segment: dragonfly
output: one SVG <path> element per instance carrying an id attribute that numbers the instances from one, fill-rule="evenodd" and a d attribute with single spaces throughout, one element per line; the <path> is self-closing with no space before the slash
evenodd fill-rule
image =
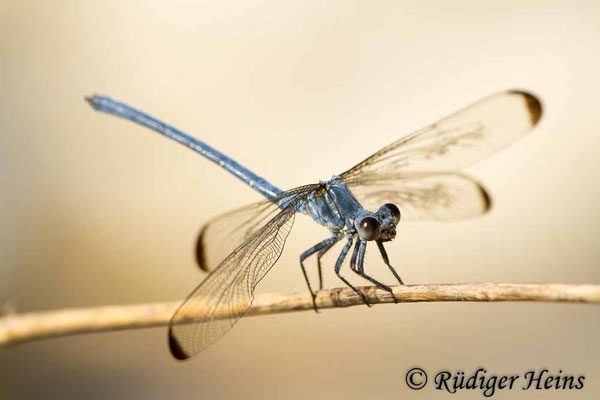
<path id="1" fill-rule="evenodd" d="M 458 220 L 482 215 L 490 209 L 491 201 L 487 191 L 476 179 L 464 174 L 460 170 L 499 151 L 531 131 L 541 118 L 543 106 L 533 94 L 518 90 L 508 90 L 486 97 L 422 129 L 403 137 L 378 151 L 346 171 L 329 179 L 288 190 L 282 190 L 209 145 L 137 109 L 106 96 L 95 95 L 85 98 L 94 109 L 127 119 L 155 131 L 188 147 L 220 166 L 266 198 L 260 201 L 217 217 L 205 224 L 199 235 L 196 248 L 199 267 L 210 273 L 186 299 L 173 315 L 169 325 L 169 346 L 174 358 L 181 360 L 190 358 L 222 337 L 251 307 L 256 286 L 277 262 L 281 255 L 297 214 L 305 214 L 330 231 L 330 235 L 302 253 L 300 257 L 300 266 L 313 301 L 313 308 L 317 311 L 316 295 L 309 280 L 304 261 L 316 255 L 319 278 L 319 290 L 323 288 L 321 257 L 339 241 L 344 243 L 333 269 L 338 278 L 358 295 L 366 305 L 370 305 L 368 299 L 342 273 L 342 266 L 350 251 L 349 270 L 393 295 L 392 288 L 366 273 L 364 261 L 368 243 L 375 243 L 384 262 L 400 285 L 405 284 L 390 262 L 383 244 L 394 240 L 399 220 Z"/>

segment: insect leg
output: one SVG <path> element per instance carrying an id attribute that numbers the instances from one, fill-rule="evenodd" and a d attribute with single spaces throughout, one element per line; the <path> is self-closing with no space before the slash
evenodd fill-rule
<path id="1" fill-rule="evenodd" d="M 344 246 L 336 262 L 335 267 L 335 272 L 338 277 L 349 287 L 362 298 L 366 305 L 370 307 L 371 306 L 367 299 L 365 295 L 361 292 L 348 281 L 340 275 L 340 270 L 344 260 L 352 245 L 353 241 L 353 237 L 350 237 L 347 242 Z"/>
<path id="2" fill-rule="evenodd" d="M 359 250 L 360 239 L 359 238 L 353 249 L 353 251 L 350 262 L 350 267 L 353 272 L 357 273 L 356 268 L 357 258 Z"/>
<path id="3" fill-rule="evenodd" d="M 375 284 L 377 286 L 389 292 L 393 296 L 394 302 L 398 302 L 393 294 L 393 290 L 388 286 L 382 283 L 371 277 L 364 272 L 364 263 L 365 253 L 367 242 L 365 241 L 360 241 L 360 246 L 358 243 L 359 248 L 358 255 L 358 266 L 355 272 L 364 278 Z"/>
<path id="4" fill-rule="evenodd" d="M 304 277 L 311 295 L 315 312 L 319 312 L 316 305 L 316 296 L 311 286 L 306 269 L 304 265 L 304 261 L 313 254 L 329 248 L 339 240 L 337 237 L 331 237 L 318 243 L 312 247 L 305 251 L 300 255 L 300 263 Z"/>
<path id="5" fill-rule="evenodd" d="M 321 257 L 329 250 L 339 241 L 341 237 L 339 236 L 334 236 L 335 240 L 331 242 L 331 244 L 318 251 L 317 258 L 318 271 L 319 279 L 319 290 L 323 290 L 323 281 L 322 272 Z"/>
<path id="6" fill-rule="evenodd" d="M 389 259 L 385 249 L 382 242 L 377 241 L 377 244 L 384 262 L 389 268 L 392 273 L 401 285 L 404 285 L 403 281 L 395 270 L 391 265 L 389 261 Z"/>

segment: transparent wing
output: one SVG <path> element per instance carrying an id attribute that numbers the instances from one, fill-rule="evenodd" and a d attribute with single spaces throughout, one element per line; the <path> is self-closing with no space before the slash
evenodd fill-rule
<path id="1" fill-rule="evenodd" d="M 385 173 L 396 173 L 402 171 L 420 172 L 435 171 L 453 171 L 476 162 L 509 145 L 527 133 L 540 120 L 542 109 L 539 100 L 530 94 L 518 91 L 505 91 L 483 99 L 423 129 L 405 137 L 380 150 L 354 167 L 340 175 L 346 181 L 353 177 L 356 181 L 362 174 Z"/>
<path id="2" fill-rule="evenodd" d="M 486 190 L 475 180 L 463 175 L 451 173 L 420 173 L 390 174 L 374 173 L 360 175 L 360 179 L 347 179 L 346 184 L 360 201 L 362 206 L 371 210 L 376 210 L 385 203 L 393 203 L 401 210 L 401 220 L 452 220 L 469 218 L 481 215 L 489 210 L 491 202 Z"/>
<path id="3" fill-rule="evenodd" d="M 251 237 L 264 226 L 264 221 L 268 220 L 277 214 L 280 208 L 270 206 L 269 202 L 262 201 L 241 208 L 216 217 L 204 225 L 198 237 L 196 248 L 196 260 L 200 268 L 208 273 L 213 270 L 240 245 Z"/>
<path id="4" fill-rule="evenodd" d="M 258 206 L 258 214 L 264 217 L 273 215 L 271 219 L 259 221 L 254 217 L 256 223 L 261 225 L 250 237 L 221 262 L 215 270 L 204 280 L 176 311 L 170 322 L 169 333 L 169 343 L 172 354 L 179 359 L 189 358 L 215 341 L 228 331 L 244 314 L 252 305 L 254 288 L 276 262 L 282 253 L 285 241 L 291 229 L 298 206 L 319 185 L 309 185 L 288 191 L 272 199 L 261 202 Z"/>

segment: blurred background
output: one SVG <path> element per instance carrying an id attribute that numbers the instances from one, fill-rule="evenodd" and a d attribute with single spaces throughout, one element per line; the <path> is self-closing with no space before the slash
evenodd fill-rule
<path id="1" fill-rule="evenodd" d="M 20 312 L 183 299 L 204 278 L 192 259 L 196 235 L 203 224 L 217 214 L 260 199 L 259 195 L 197 154 L 139 126 L 92 111 L 82 98 L 92 93 L 107 94 L 142 109 L 211 144 L 284 189 L 317 181 L 341 172 L 390 142 L 482 97 L 501 90 L 519 88 L 535 92 L 545 104 L 543 120 L 530 136 L 467 171 L 485 183 L 495 200 L 491 213 L 479 219 L 452 223 L 406 223 L 399 226 L 397 239 L 387 247 L 393 264 L 407 283 L 498 282 L 598 283 L 599 176 L 600 5 L 597 1 L 495 2 L 326 1 L 162 2 L 77 1 L 43 2 L 3 0 L 0 9 L 0 300 Z M 242 319 L 228 335 L 190 362 L 176 362 L 167 350 L 166 327 L 45 340 L 0 350 L 0 398 L 226 398 L 261 399 L 448 398 L 452 395 L 428 387 L 415 393 L 406 387 L 404 374 L 415 365 L 433 374 L 441 369 L 471 371 L 481 366 L 495 374 L 518 374 L 541 367 L 587 377 L 583 391 L 543 391 L 544 398 L 597 398 L 600 393 L 599 307 L 586 305 L 465 303 L 385 305 Z M 281 259 L 259 287 L 258 292 L 306 292 L 297 256 L 329 233 L 303 216 L 298 219 Z M 367 264 L 374 275 L 393 283 L 379 257 L 372 252 Z M 334 250 L 325 258 L 327 287 L 340 286 L 332 271 Z M 537 398 L 540 392 L 516 390 L 495 394 L 501 397 Z M 460 398 L 482 398 L 479 390 L 459 392 Z"/>

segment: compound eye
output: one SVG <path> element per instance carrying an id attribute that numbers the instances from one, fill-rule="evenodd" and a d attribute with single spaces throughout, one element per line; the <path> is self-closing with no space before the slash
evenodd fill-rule
<path id="1" fill-rule="evenodd" d="M 371 217 L 364 217 L 360 222 L 358 228 L 358 232 L 361 238 L 361 239 L 369 241 L 373 240 L 378 238 L 380 229 L 379 222 L 375 218 Z"/>
<path id="2" fill-rule="evenodd" d="M 400 220 L 401 216 L 400 210 L 398 208 L 395 204 L 390 203 L 386 203 L 383 207 L 386 207 L 389 211 L 393 219 L 397 222 Z"/>

